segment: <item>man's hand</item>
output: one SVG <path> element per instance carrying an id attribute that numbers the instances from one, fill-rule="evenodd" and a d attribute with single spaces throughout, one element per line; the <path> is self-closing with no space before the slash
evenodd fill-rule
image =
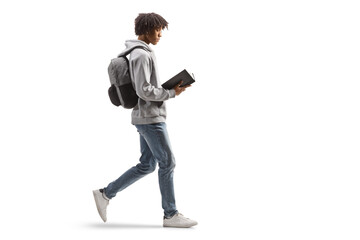
<path id="1" fill-rule="evenodd" d="M 183 86 L 185 87 L 180 87 L 183 82 L 182 80 L 179 84 L 178 84 L 173 88 L 175 91 L 176 96 L 180 95 L 182 92 L 186 90 L 186 88 L 190 87 L 192 85 Z"/>

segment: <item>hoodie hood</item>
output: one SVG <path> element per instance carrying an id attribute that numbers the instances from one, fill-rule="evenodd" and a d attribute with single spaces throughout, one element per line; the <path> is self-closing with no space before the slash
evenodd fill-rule
<path id="1" fill-rule="evenodd" d="M 123 50 L 117 57 L 125 56 L 129 54 L 134 48 L 139 46 L 145 50 L 150 53 L 154 52 L 153 51 L 148 44 L 147 45 L 144 41 L 138 40 L 127 40 L 125 43 L 126 49 Z"/>
<path id="2" fill-rule="evenodd" d="M 125 43 L 126 48 L 129 49 L 136 46 L 140 46 L 144 48 L 148 51 L 151 52 L 153 51 L 148 44 L 141 40 L 127 40 Z"/>

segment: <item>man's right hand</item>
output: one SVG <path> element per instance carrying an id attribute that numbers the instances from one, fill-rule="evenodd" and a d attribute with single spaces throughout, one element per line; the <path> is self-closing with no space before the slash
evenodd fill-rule
<path id="1" fill-rule="evenodd" d="M 178 84 L 173 88 L 175 91 L 176 96 L 180 95 L 182 92 L 186 90 L 186 88 L 190 87 L 192 85 L 183 86 L 185 87 L 180 87 L 183 82 L 182 80 L 179 84 Z"/>

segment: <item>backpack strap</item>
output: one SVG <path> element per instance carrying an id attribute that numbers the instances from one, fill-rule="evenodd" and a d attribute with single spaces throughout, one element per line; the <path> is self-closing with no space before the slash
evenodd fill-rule
<path id="1" fill-rule="evenodd" d="M 145 50 L 148 50 L 143 46 L 138 45 L 133 47 L 132 47 L 128 49 L 126 49 L 117 56 L 118 58 L 121 57 L 127 56 L 127 55 L 135 49 L 137 48 L 141 48 Z"/>

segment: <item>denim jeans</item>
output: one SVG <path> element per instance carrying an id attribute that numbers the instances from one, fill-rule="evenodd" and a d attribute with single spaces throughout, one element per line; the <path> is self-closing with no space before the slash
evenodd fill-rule
<path id="1" fill-rule="evenodd" d="M 171 149 L 169 137 L 167 131 L 166 125 L 163 121 L 162 123 L 139 125 L 135 125 L 140 135 L 140 144 L 141 152 L 140 163 L 128 170 L 116 180 L 110 183 L 105 189 L 105 195 L 110 199 L 116 196 L 117 192 L 121 191 L 138 180 L 146 175 L 155 171 L 157 162 L 159 164 L 158 177 L 161 195 L 162 197 L 162 207 L 164 210 L 165 217 L 170 217 L 177 213 L 175 201 L 173 181 L 173 171 L 175 167 L 175 159 Z"/>

